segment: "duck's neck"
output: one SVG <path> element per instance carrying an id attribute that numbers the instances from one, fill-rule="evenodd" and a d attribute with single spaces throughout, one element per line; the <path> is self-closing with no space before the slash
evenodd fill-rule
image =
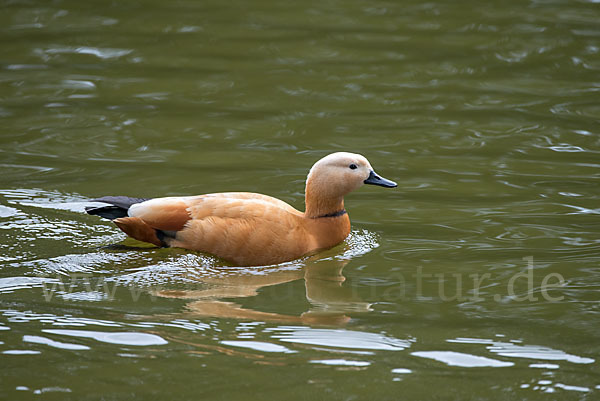
<path id="1" fill-rule="evenodd" d="M 343 196 L 337 197 L 325 197 L 309 185 L 306 186 L 305 201 L 306 208 L 305 213 L 305 217 L 309 218 L 334 217 L 345 215 Z"/>

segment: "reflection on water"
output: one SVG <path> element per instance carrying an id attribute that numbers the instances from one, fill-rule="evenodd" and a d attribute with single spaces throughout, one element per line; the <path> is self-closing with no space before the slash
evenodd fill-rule
<path id="1" fill-rule="evenodd" d="M 434 359 L 434 360 L 445 363 L 449 366 L 468 367 L 505 367 L 514 366 L 514 363 L 501 361 L 485 357 L 450 351 L 422 351 L 420 352 L 413 352 L 412 355 L 424 358 Z"/>
<path id="2" fill-rule="evenodd" d="M 452 339 L 447 342 L 473 344 L 485 344 L 487 349 L 494 353 L 503 356 L 515 358 L 525 358 L 543 360 L 564 360 L 572 363 L 587 364 L 595 362 L 593 358 L 585 358 L 568 354 L 562 351 L 540 346 L 535 346 L 519 345 L 514 343 L 502 342 L 484 339 L 462 338 Z"/>
<path id="3" fill-rule="evenodd" d="M 40 336 L 25 335 L 23 338 L 23 342 L 33 343 L 40 344 L 44 344 L 53 347 L 66 350 L 88 350 L 92 348 L 84 345 L 68 343 L 61 342 L 50 339 L 45 337 Z"/>
<path id="4" fill-rule="evenodd" d="M 310 363 L 321 364 L 332 366 L 343 366 L 364 367 L 368 366 L 372 363 L 365 361 L 361 361 L 341 359 L 327 359 L 323 360 L 311 360 Z"/>
<path id="5" fill-rule="evenodd" d="M 40 351 L 26 350 L 20 350 L 15 349 L 11 350 L 8 350 L 2 351 L 3 354 L 8 355 L 36 355 L 41 353 Z"/>
<path id="6" fill-rule="evenodd" d="M 221 344 L 227 345 L 229 346 L 246 348 L 261 352 L 277 352 L 288 353 L 297 352 L 280 345 L 265 342 L 251 341 L 221 341 Z"/>
<path id="7" fill-rule="evenodd" d="M 409 342 L 388 337 L 373 333 L 336 329 L 338 330 L 324 329 L 315 329 L 307 327 L 292 327 L 284 326 L 271 329 L 267 329 L 267 331 L 277 333 L 273 336 L 281 341 L 300 344 L 304 344 L 362 350 L 382 350 L 393 351 L 402 350 L 410 346 Z"/>
<path id="8" fill-rule="evenodd" d="M 167 341 L 156 335 L 144 333 L 132 332 L 103 332 L 84 330 L 47 329 L 42 331 L 51 334 L 84 338 L 91 338 L 98 341 L 113 344 L 138 346 L 159 345 L 167 344 Z"/>

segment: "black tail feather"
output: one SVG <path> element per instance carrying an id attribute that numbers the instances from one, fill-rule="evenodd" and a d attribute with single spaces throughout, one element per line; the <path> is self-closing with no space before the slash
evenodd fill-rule
<path id="1" fill-rule="evenodd" d="M 107 203 L 124 209 L 129 209 L 130 206 L 134 204 L 143 202 L 148 200 L 152 198 L 138 198 L 123 196 L 105 196 L 100 198 L 92 199 L 92 201 L 99 202 Z"/>
<path id="2" fill-rule="evenodd" d="M 123 196 L 107 196 L 91 200 L 97 202 L 101 202 L 110 204 L 110 206 L 93 206 L 84 208 L 89 215 L 97 215 L 112 220 L 123 217 L 127 217 L 128 215 L 127 211 L 131 205 L 149 200 L 151 198 L 135 198 Z"/>
<path id="3" fill-rule="evenodd" d="M 97 215 L 104 218 L 112 220 L 119 218 L 128 216 L 127 209 L 120 208 L 115 206 L 102 206 L 100 207 L 86 207 L 85 210 L 88 214 L 93 215 Z"/>

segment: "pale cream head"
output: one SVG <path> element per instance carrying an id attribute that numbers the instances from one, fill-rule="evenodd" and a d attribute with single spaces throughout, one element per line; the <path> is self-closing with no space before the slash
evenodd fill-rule
<path id="1" fill-rule="evenodd" d="M 310 170 L 307 179 L 307 189 L 316 190 L 321 197 L 341 197 L 361 187 L 371 174 L 372 168 L 368 160 L 362 155 L 345 152 L 338 152 L 327 155 L 315 163 Z"/>

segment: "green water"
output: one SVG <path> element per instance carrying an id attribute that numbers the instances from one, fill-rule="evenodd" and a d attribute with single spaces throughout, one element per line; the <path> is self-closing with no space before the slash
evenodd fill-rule
<path id="1" fill-rule="evenodd" d="M 595 1 L 418 2 L 351 1 L 31 1 L 1 1 L 0 24 L 0 399 L 142 399 L 511 400 L 598 399 L 600 392 L 600 226 L 600 97 L 600 5 Z M 89 199 L 104 195 L 155 197 L 226 191 L 252 191 L 276 196 L 303 210 L 303 182 L 311 164 L 332 151 L 362 152 L 380 174 L 399 183 L 395 190 L 367 186 L 345 198 L 354 229 L 346 243 L 308 259 L 266 268 L 233 268 L 208 256 L 175 249 L 142 248 L 107 222 L 81 212 Z"/>

